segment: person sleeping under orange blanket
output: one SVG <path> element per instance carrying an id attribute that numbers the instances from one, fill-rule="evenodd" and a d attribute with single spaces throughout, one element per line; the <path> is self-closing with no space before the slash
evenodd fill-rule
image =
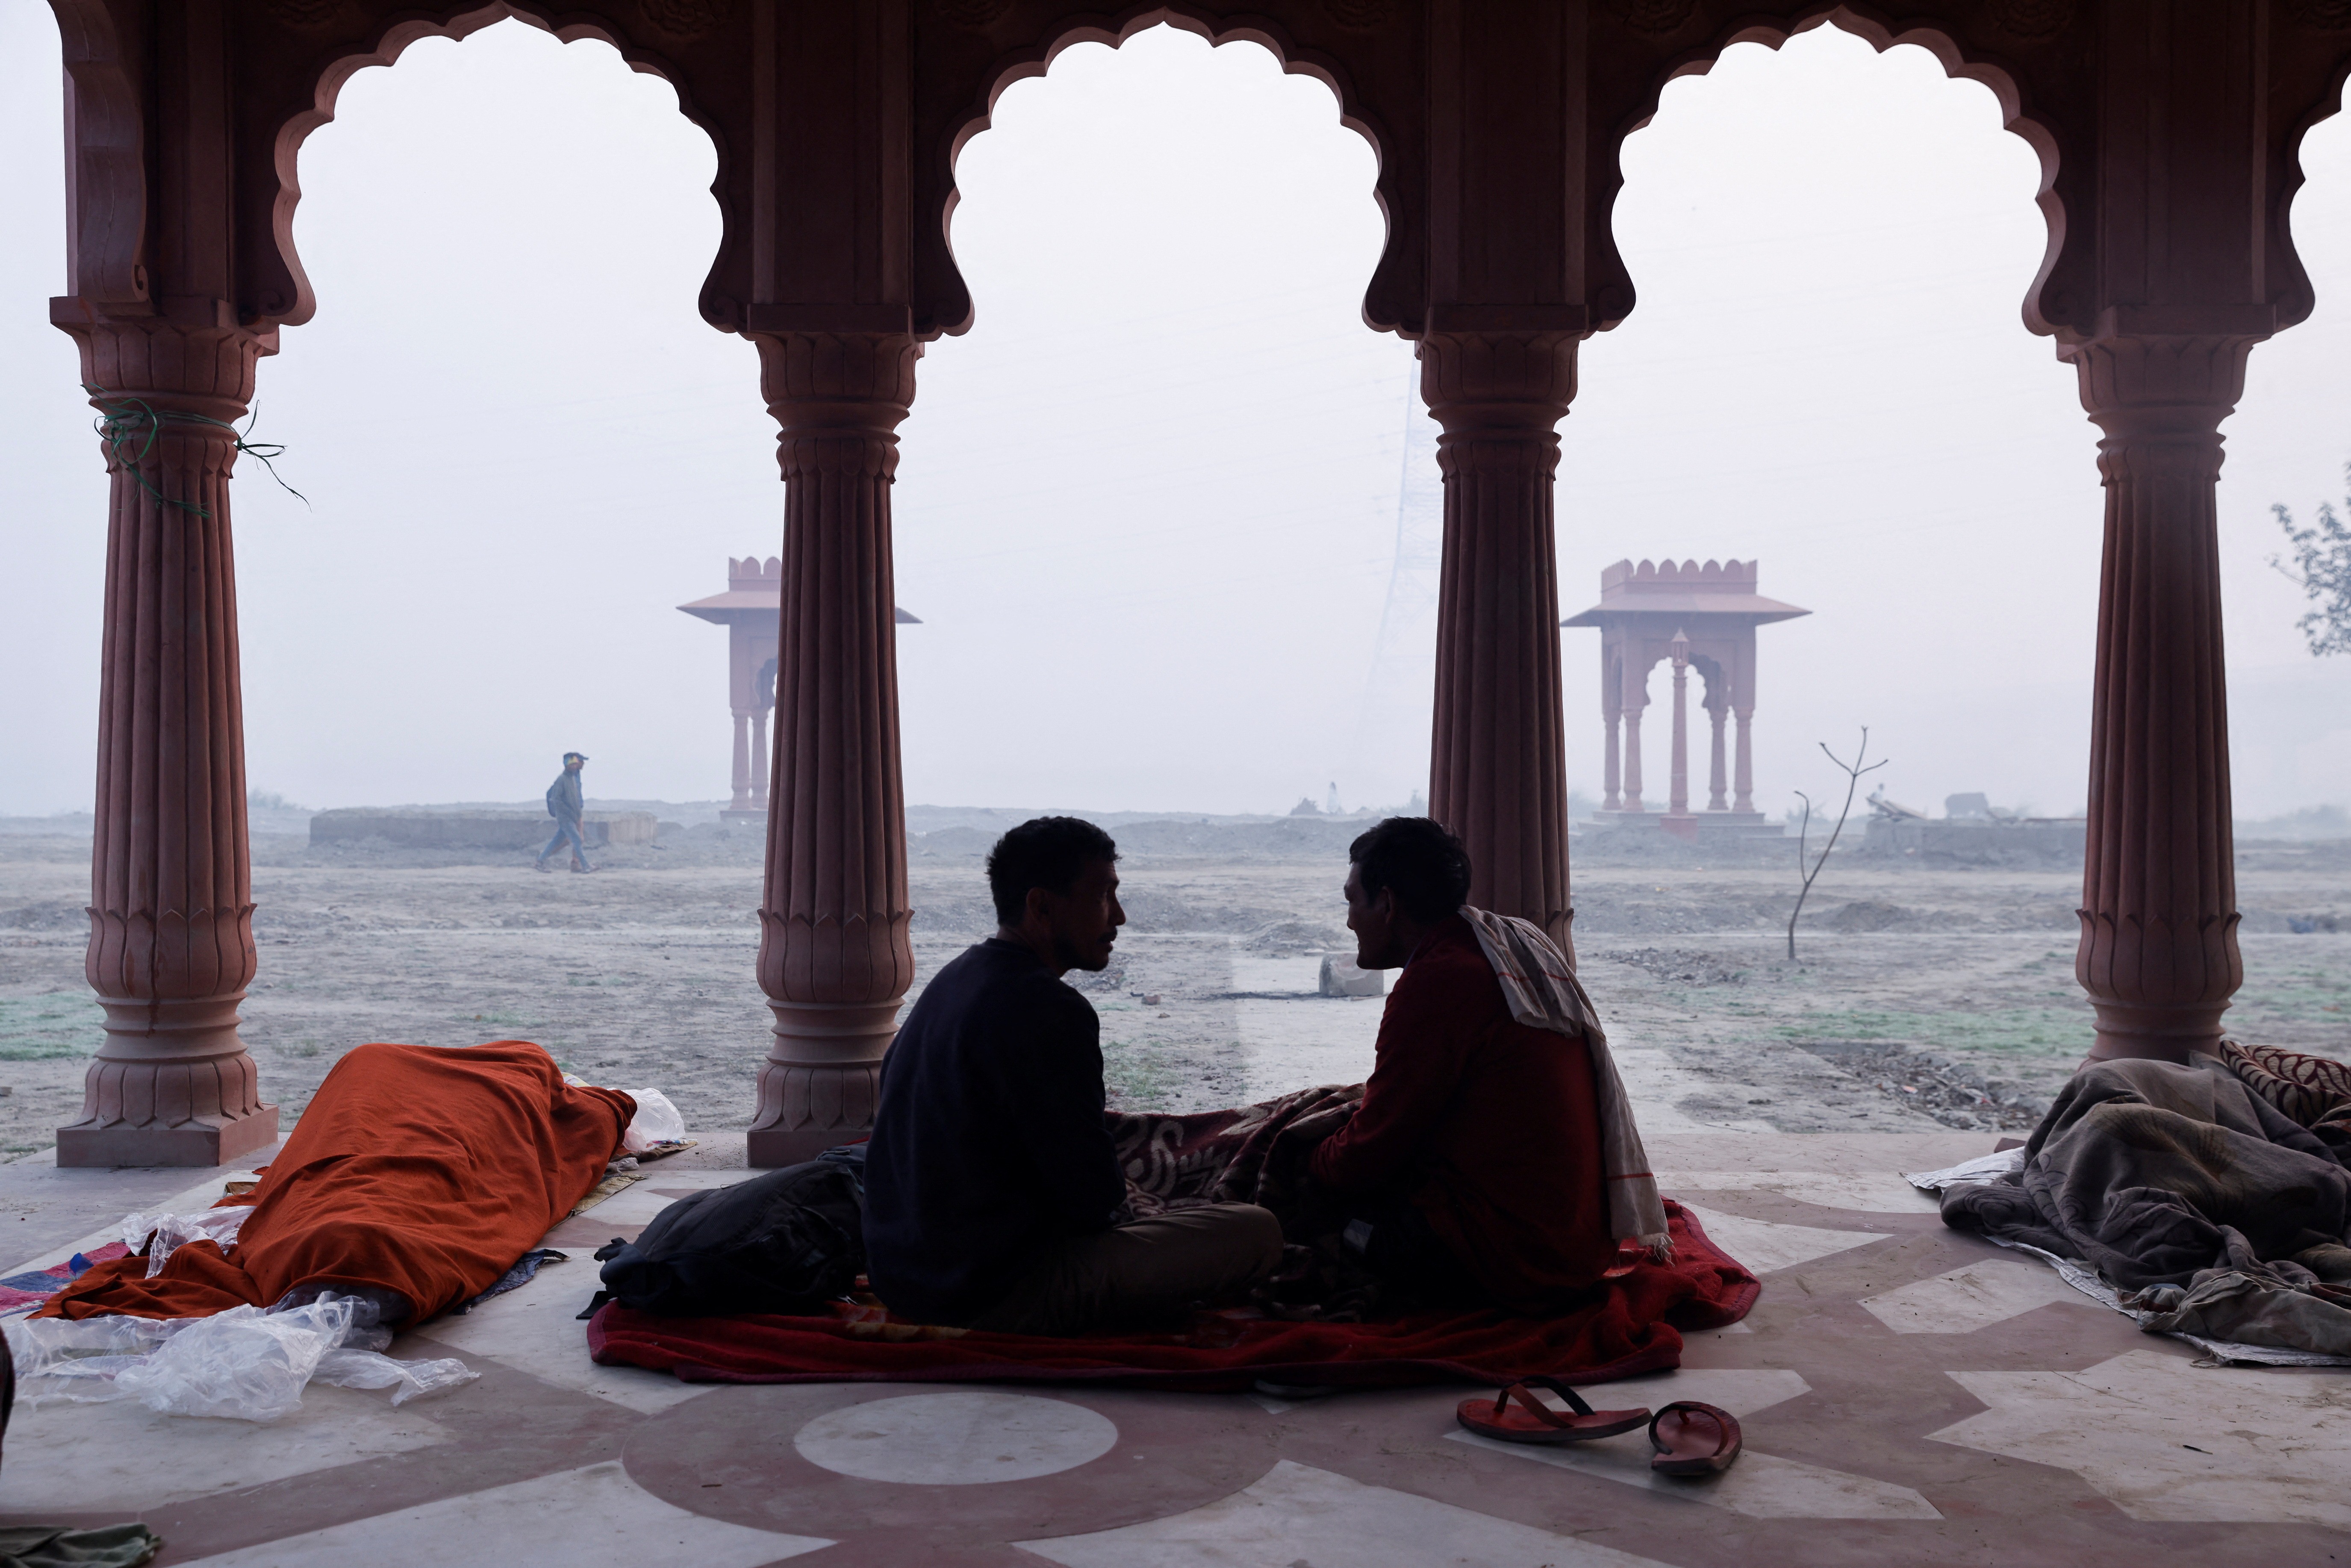
<path id="1" fill-rule="evenodd" d="M 1347 1249 L 1380 1276 L 1435 1301 L 1538 1312 L 1573 1302 L 1616 1262 L 1592 1056 L 1584 1040 L 1515 1021 L 1495 971 L 1461 909 L 1469 891 L 1472 866 L 1457 838 L 1427 818 L 1384 819 L 1353 841 L 1344 893 L 1362 968 L 1402 970 L 1386 1004 L 1362 1105 L 1344 1127 L 1319 1145 L 1310 1171 L 1357 1216 L 1343 1235 Z"/>
<path id="2" fill-rule="evenodd" d="M 78 1319 L 112 1313 L 158 1318 L 212 1314 L 242 1304 L 265 1307 L 328 1291 L 375 1299 L 384 1322 L 420 1322 L 484 1291 L 550 1230 L 601 1177 L 636 1110 L 632 1099 L 615 1090 L 569 1086 L 546 1051 L 527 1041 L 496 1041 L 465 1050 L 376 1043 L 354 1047 L 329 1072 L 253 1194 L 223 1201 L 253 1205 L 229 1254 L 209 1240 L 177 1247 L 152 1281 L 145 1257 L 123 1258 L 92 1267 L 36 1314 Z"/>

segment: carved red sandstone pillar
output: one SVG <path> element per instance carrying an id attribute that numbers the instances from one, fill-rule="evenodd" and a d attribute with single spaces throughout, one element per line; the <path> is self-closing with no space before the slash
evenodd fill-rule
<path id="1" fill-rule="evenodd" d="M 2086 856 L 2077 977 L 2095 1004 L 2097 1023 L 2091 1060 L 2137 1057 L 2185 1061 L 2192 1051 L 2216 1050 L 2222 1013 L 2243 977 L 2238 945 L 2216 507 L 2222 444 L 2217 429 L 2241 394 L 2246 355 L 2265 332 L 2108 333 L 2060 350 L 2078 370 L 2085 406 L 2105 434 L 2098 449 L 2107 499 L 2092 719 Z"/>
<path id="2" fill-rule="evenodd" d="M 779 459 L 787 486 L 773 768 L 758 977 L 775 1017 L 773 1047 L 760 1074 L 758 1108 L 747 1139 L 753 1166 L 791 1165 L 871 1129 L 882 1059 L 913 975 L 895 674 L 890 494 L 896 460 L 896 431 L 913 398 L 919 343 L 907 332 L 781 331 L 758 333 L 768 405 L 779 423 Z"/>
<path id="3" fill-rule="evenodd" d="M 1424 398 L 1444 430 L 1438 444 L 1446 498 L 1430 795 L 1430 814 L 1463 838 L 1475 866 L 1471 903 L 1541 924 L 1572 955 L 1561 655 L 1554 551 L 1552 485 L 1559 450 L 1555 428 L 1573 396 L 1577 332 L 1508 328 L 1430 331 L 1418 345 Z M 1627 789 L 1637 791 L 1637 716 L 1627 712 L 1628 743 L 1634 747 Z"/>
<path id="4" fill-rule="evenodd" d="M 225 308 L 204 300 L 187 321 L 152 317 L 130 322 L 57 321 L 81 346 L 84 377 L 102 410 L 130 412 L 107 450 L 111 476 L 87 975 L 105 1013 L 105 1041 L 88 1071 L 82 1120 L 58 1129 L 57 1164 L 66 1166 L 222 1165 L 277 1141 L 277 1107 L 261 1102 L 256 1067 L 238 1033 L 238 1008 L 256 972 L 229 482 L 237 452 L 231 423 L 250 404 L 257 357 L 275 350 L 275 340 L 240 329 Z"/>

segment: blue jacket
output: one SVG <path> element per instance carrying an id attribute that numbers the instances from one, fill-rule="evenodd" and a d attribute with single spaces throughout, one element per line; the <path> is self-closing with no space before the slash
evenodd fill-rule
<path id="1" fill-rule="evenodd" d="M 546 804 L 550 815 L 560 821 L 578 822 L 583 814 L 584 805 L 580 773 L 567 767 L 546 792 Z"/>

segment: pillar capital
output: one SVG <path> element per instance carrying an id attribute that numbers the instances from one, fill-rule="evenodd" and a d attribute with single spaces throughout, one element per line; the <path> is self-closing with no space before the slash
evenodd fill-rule
<path id="1" fill-rule="evenodd" d="M 256 331 L 237 324 L 233 308 L 221 300 L 166 299 L 153 315 L 117 316 L 78 298 L 52 298 L 51 323 L 73 338 L 80 350 L 83 382 L 97 405 L 133 397 L 157 409 L 228 422 L 245 415 L 254 398 L 258 359 L 277 352 L 277 330 Z"/>
<path id="2" fill-rule="evenodd" d="M 1469 436 L 1551 436 L 1576 394 L 1576 347 L 1589 330 L 1582 311 L 1545 307 L 1431 307 L 1428 329 L 1416 346 L 1424 400 L 1450 439 Z"/>
<path id="3" fill-rule="evenodd" d="M 763 394 L 786 439 L 820 434 L 889 442 L 907 414 L 916 391 L 916 366 L 923 350 L 906 307 L 762 306 L 752 308 L 746 333 L 760 350 Z"/>
<path id="4" fill-rule="evenodd" d="M 2241 396 L 2250 350 L 2272 333 L 2275 311 L 2269 307 L 2202 310 L 2111 308 L 2102 314 L 2096 334 L 2078 341 L 2059 343 L 2058 355 L 2075 367 L 2084 410 L 2113 440 L 2177 443 L 2218 453 L 2217 430 Z"/>

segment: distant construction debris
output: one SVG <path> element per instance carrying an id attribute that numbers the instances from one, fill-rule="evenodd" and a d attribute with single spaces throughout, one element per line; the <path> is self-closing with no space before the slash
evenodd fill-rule
<path id="1" fill-rule="evenodd" d="M 1868 798 L 1872 811 L 1863 852 L 1873 856 L 1899 857 L 1946 865 L 1973 865 L 2079 863 L 2085 852 L 2086 824 L 2085 818 L 2032 818 L 1992 807 L 1984 793 L 1973 792 L 1947 796 L 1944 817 L 1938 819 L 1886 797 L 1882 789 Z"/>

